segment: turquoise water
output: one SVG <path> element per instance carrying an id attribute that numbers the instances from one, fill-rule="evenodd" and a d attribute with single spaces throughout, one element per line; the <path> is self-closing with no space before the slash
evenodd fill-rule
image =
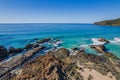
<path id="1" fill-rule="evenodd" d="M 31 43 L 35 41 L 34 39 L 37 38 L 42 38 L 49 37 L 58 38 L 64 42 L 61 46 L 62 47 L 71 48 L 76 47 L 80 47 L 82 45 L 88 45 L 94 43 L 90 40 L 93 38 L 97 38 L 102 37 L 109 40 L 113 40 L 113 38 L 118 37 L 120 37 L 120 27 L 110 26 L 100 26 L 92 24 L 0 24 L 0 45 L 6 46 L 8 49 L 10 46 L 17 47 L 24 47 L 26 44 Z M 114 44 L 116 43 L 108 44 L 106 46 L 110 52 L 112 52 L 116 55 L 120 57 L 120 43 Z M 91 53 L 96 53 L 96 52 L 88 47 L 86 47 L 86 52 Z"/>

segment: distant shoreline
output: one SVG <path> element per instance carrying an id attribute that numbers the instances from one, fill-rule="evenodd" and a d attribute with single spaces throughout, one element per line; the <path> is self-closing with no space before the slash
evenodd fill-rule
<path id="1" fill-rule="evenodd" d="M 99 21 L 101 22 L 95 22 L 94 24 L 98 25 L 109 26 L 120 26 L 120 18 L 116 19 L 110 20 Z"/>

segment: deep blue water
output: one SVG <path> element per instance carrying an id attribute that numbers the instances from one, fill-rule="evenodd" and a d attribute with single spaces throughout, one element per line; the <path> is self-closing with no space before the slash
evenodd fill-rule
<path id="1" fill-rule="evenodd" d="M 62 47 L 71 48 L 76 47 L 80 47 L 82 45 L 86 45 L 94 43 L 90 40 L 93 38 L 97 38 L 102 37 L 109 40 L 113 40 L 113 38 L 118 37 L 119 39 L 120 35 L 120 27 L 110 26 L 100 26 L 92 24 L 0 24 L 0 45 L 2 45 L 8 48 L 12 46 L 15 47 L 24 47 L 26 44 L 34 42 L 34 38 L 43 38 L 50 37 L 57 38 L 61 39 L 64 43 L 60 46 Z M 119 42 L 117 43 L 111 43 L 106 45 L 106 46 L 110 52 L 112 52 L 116 55 L 120 57 L 120 44 Z M 89 53 L 96 52 L 88 47 L 86 47 L 86 51 Z"/>

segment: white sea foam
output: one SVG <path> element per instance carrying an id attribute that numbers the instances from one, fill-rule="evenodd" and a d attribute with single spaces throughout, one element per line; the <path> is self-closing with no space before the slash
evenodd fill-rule
<path id="1" fill-rule="evenodd" d="M 92 38 L 91 40 L 93 41 L 93 45 L 102 45 L 106 43 L 104 42 L 99 41 L 99 38 Z"/>
<path id="2" fill-rule="evenodd" d="M 114 38 L 114 40 L 120 42 L 120 38 Z"/>
<path id="3" fill-rule="evenodd" d="M 62 41 L 58 41 L 52 44 L 55 46 L 56 47 L 63 43 Z"/>
<path id="4" fill-rule="evenodd" d="M 107 42 L 103 42 L 99 41 L 99 38 L 93 38 L 91 39 L 93 43 L 92 45 L 103 45 Z M 119 37 L 115 37 L 113 40 L 109 40 L 110 43 L 120 43 L 120 38 Z"/>
<path id="5" fill-rule="evenodd" d="M 89 46 L 89 44 L 85 44 L 87 45 L 80 45 L 80 47 L 85 48 Z"/>
<path id="6" fill-rule="evenodd" d="M 120 38 L 116 37 L 112 40 L 109 41 L 112 43 L 120 43 Z"/>

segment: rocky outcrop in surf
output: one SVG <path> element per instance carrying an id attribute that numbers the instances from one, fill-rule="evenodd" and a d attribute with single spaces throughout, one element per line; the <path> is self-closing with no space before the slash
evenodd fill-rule
<path id="1" fill-rule="evenodd" d="M 102 42 L 109 43 L 109 41 L 103 38 L 98 38 L 98 41 Z"/>
<path id="2" fill-rule="evenodd" d="M 37 43 L 40 43 L 38 44 L 43 43 L 50 41 L 52 39 L 50 38 L 45 38 L 43 39 L 37 40 L 36 44 Z"/>
<path id="3" fill-rule="evenodd" d="M 10 47 L 9 50 L 9 55 L 11 55 L 11 56 L 17 53 L 20 53 L 24 50 L 22 48 L 18 48 Z"/>
<path id="4" fill-rule="evenodd" d="M 38 41 L 36 42 L 35 42 L 31 44 L 31 43 L 24 46 L 26 47 L 22 48 L 14 48 L 16 47 L 5 48 L 4 46 L 0 46 L 0 61 L 1 61 L 7 58 L 8 57 L 10 57 L 18 54 L 19 53 L 23 52 L 25 49 L 27 51 L 28 50 L 39 47 L 41 43 L 42 44 L 45 44 L 43 43 L 47 42 L 51 40 L 51 38 L 46 38 L 42 39 L 34 39 Z"/>
<path id="5" fill-rule="evenodd" d="M 101 54 L 107 57 L 110 57 L 114 59 L 118 59 L 116 56 L 109 52 L 107 50 L 105 46 L 106 45 L 99 43 L 101 44 L 94 44 L 89 46 L 97 52 L 99 53 L 103 53 Z M 97 41 L 108 43 L 111 42 L 103 38 L 98 38 Z"/>
<path id="6" fill-rule="evenodd" d="M 104 45 L 91 45 L 91 48 L 95 49 L 98 53 L 102 53 L 105 52 L 106 49 Z"/>

